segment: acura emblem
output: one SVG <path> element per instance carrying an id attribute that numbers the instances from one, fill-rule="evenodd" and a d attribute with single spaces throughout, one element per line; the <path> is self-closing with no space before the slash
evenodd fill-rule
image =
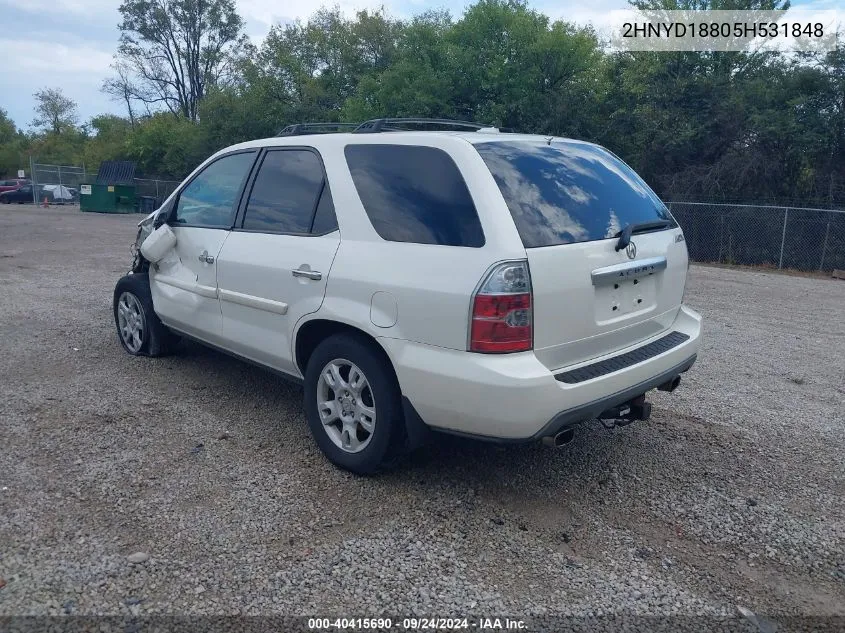
<path id="1" fill-rule="evenodd" d="M 626 249 L 626 253 L 629 259 L 635 259 L 637 252 L 637 247 L 633 241 L 627 245 Z"/>

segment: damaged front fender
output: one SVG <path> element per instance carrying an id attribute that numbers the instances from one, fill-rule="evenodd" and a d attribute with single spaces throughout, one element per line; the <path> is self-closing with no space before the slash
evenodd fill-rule
<path id="1" fill-rule="evenodd" d="M 130 272 L 136 273 L 143 272 L 148 268 L 149 263 L 141 253 L 140 249 L 141 245 L 152 232 L 155 227 L 156 220 L 162 209 L 160 208 L 147 216 L 138 223 L 138 230 L 135 241 L 131 247 L 131 251 L 133 255 L 133 260 Z"/>

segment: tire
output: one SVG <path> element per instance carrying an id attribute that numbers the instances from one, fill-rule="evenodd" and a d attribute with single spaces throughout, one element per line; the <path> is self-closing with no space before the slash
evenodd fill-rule
<path id="1" fill-rule="evenodd" d="M 173 334 L 160 320 L 154 310 L 150 289 L 148 275 L 144 273 L 123 276 L 116 284 L 113 297 L 113 313 L 119 341 L 126 352 L 132 355 L 156 357 L 171 354 L 180 338 Z"/>
<path id="2" fill-rule="evenodd" d="M 404 422 L 400 390 L 389 361 L 364 338 L 348 334 L 336 334 L 322 341 L 310 356 L 305 373 L 304 388 L 304 405 L 310 429 L 317 444 L 329 460 L 339 467 L 358 474 L 372 474 L 394 465 L 403 454 L 404 440 Z M 342 382 L 336 382 L 338 392 L 330 388 L 326 375 L 332 376 L 331 364 L 338 368 Z M 364 412 L 368 409 L 373 412 L 371 432 L 367 431 L 362 421 L 368 417 Z M 318 398 L 323 402 L 333 402 L 333 410 L 318 406 Z M 357 380 L 357 374 L 353 374 L 352 366 L 364 376 L 364 381 Z M 356 431 L 354 439 L 347 431 L 354 427 Z M 355 390 L 355 381 L 360 387 L 365 381 L 368 386 Z M 344 362 L 349 363 L 349 370 L 344 374 Z M 333 422 L 323 423 L 334 416 L 338 418 Z M 343 396 L 348 391 L 343 385 L 349 387 L 350 396 Z"/>

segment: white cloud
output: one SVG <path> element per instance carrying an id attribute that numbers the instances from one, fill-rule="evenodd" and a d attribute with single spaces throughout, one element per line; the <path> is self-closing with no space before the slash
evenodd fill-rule
<path id="1" fill-rule="evenodd" d="M 329 8 L 338 7 L 344 15 L 351 16 L 362 9 L 375 10 L 384 6 L 388 13 L 396 17 L 407 17 L 416 12 L 421 12 L 430 3 L 426 0 L 418 1 L 412 12 L 401 10 L 405 3 L 395 0 L 393 2 L 382 0 L 300 0 L 295 3 L 282 5 L 276 0 L 238 0 L 237 9 L 240 14 L 247 22 L 250 37 L 254 40 L 263 38 L 271 26 L 299 19 L 303 21 L 320 9 L 325 7 Z"/>
<path id="2" fill-rule="evenodd" d="M 21 72 L 45 74 L 70 79 L 70 75 L 78 74 L 103 78 L 107 73 L 112 60 L 111 51 L 84 44 L 70 45 L 57 42 L 48 42 L 29 39 L 1 39 L 0 44 L 0 59 L 7 60 L 8 65 Z"/>
<path id="3" fill-rule="evenodd" d="M 13 0 L 0 0 L 0 5 L 12 10 L 23 10 L 38 13 L 53 13 L 64 14 L 68 12 L 86 15 L 96 15 L 102 11 L 107 10 L 117 11 L 120 2 L 113 0 L 28 0 L 24 3 Z"/>

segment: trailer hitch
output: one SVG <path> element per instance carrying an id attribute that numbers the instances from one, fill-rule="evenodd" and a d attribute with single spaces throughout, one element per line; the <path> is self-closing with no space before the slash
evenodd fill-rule
<path id="1" fill-rule="evenodd" d="M 645 394 L 644 394 L 627 402 L 607 409 L 598 415 L 599 422 L 607 429 L 611 430 L 616 427 L 626 426 L 637 420 L 648 420 L 650 417 L 652 405 L 645 400 Z"/>

